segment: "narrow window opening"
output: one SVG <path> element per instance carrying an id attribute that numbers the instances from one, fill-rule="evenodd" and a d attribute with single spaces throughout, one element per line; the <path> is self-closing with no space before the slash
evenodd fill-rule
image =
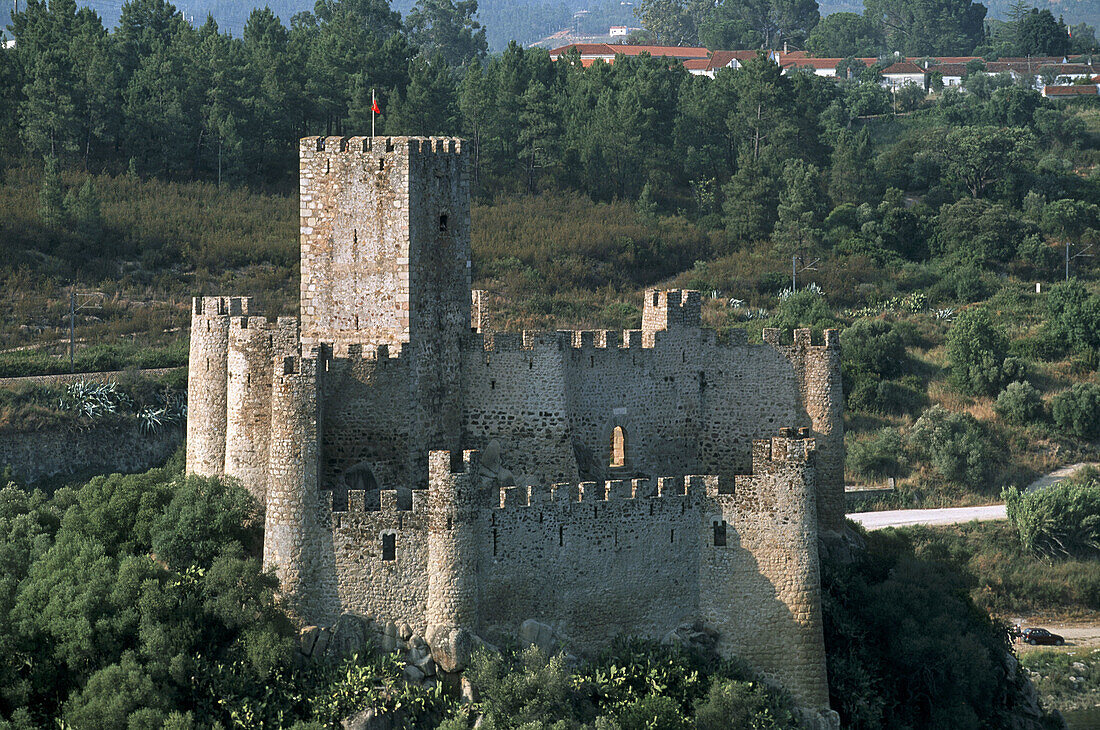
<path id="1" fill-rule="evenodd" d="M 492 544 L 493 551 L 493 555 L 495 558 L 498 554 L 498 532 L 495 528 L 492 532 L 492 538 L 493 546 Z"/>
<path id="2" fill-rule="evenodd" d="M 626 464 L 626 437 L 624 429 L 620 426 L 615 426 L 612 432 L 609 467 L 624 467 Z"/>
<path id="3" fill-rule="evenodd" d="M 285 357 L 283 361 L 283 374 L 294 374 L 294 357 Z"/>
<path id="4" fill-rule="evenodd" d="M 385 160 L 381 158 L 379 160 L 379 168 L 378 166 L 379 171 L 384 171 L 385 167 Z"/>
<path id="5" fill-rule="evenodd" d="M 594 367 L 594 356 L 590 356 L 590 367 Z"/>
<path id="6" fill-rule="evenodd" d="M 268 347 L 272 347 L 273 345 L 273 336 L 269 335 L 268 340 Z"/>
<path id="7" fill-rule="evenodd" d="M 700 389 L 705 389 L 707 384 L 706 379 L 705 371 L 699 371 L 698 373 Z"/>
<path id="8" fill-rule="evenodd" d="M 559 547 L 563 547 L 564 533 L 564 526 L 559 526 Z"/>
<path id="9" fill-rule="evenodd" d="M 533 369 L 533 360 L 529 360 L 529 370 L 532 369 Z"/>
<path id="10" fill-rule="evenodd" d="M 353 246 L 357 245 L 357 229 L 353 229 Z"/>
<path id="11" fill-rule="evenodd" d="M 445 214 L 441 214 L 439 217 L 439 232 L 447 232 L 448 228 L 448 216 Z"/>
<path id="12" fill-rule="evenodd" d="M 686 354 L 683 350 L 681 354 L 682 356 L 682 363 L 686 362 Z"/>
<path id="13" fill-rule="evenodd" d="M 396 558 L 396 535 L 391 533 L 382 535 L 382 561 L 394 561 Z"/>
<path id="14" fill-rule="evenodd" d="M 491 380 L 490 383 L 491 390 L 495 390 L 495 384 L 496 386 L 495 380 Z"/>
<path id="15" fill-rule="evenodd" d="M 727 544 L 726 530 L 728 522 L 724 521 L 715 521 L 713 524 L 713 543 L 715 547 L 725 547 Z"/>
<path id="16" fill-rule="evenodd" d="M 452 529 L 453 525 L 453 518 L 450 516 L 448 516 L 446 522 L 446 528 L 449 532 Z"/>
<path id="17" fill-rule="evenodd" d="M 671 530 L 670 531 L 670 544 L 674 544 L 675 540 L 675 530 L 673 529 Z"/>
<path id="18" fill-rule="evenodd" d="M 650 501 L 649 506 L 649 510 L 650 516 L 653 516 L 655 511 L 654 508 L 654 502 Z"/>
<path id="19" fill-rule="evenodd" d="M 598 516 L 598 508 L 599 507 L 595 506 L 593 508 L 593 514 L 594 518 L 597 518 Z"/>
<path id="20" fill-rule="evenodd" d="M 354 329 L 358 330 L 359 328 L 359 316 L 355 314 L 354 319 Z"/>
<path id="21" fill-rule="evenodd" d="M 659 293 L 654 291 L 652 299 L 652 305 L 657 306 L 659 302 Z"/>

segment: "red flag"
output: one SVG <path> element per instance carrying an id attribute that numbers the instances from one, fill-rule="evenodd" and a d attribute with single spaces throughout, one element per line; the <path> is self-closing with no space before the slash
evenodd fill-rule
<path id="1" fill-rule="evenodd" d="M 380 114 L 381 112 L 376 99 L 375 99 L 373 100 L 372 101 L 372 110 L 374 114 Z"/>

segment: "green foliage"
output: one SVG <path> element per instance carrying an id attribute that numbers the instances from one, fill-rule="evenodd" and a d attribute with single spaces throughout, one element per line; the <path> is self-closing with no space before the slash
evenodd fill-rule
<path id="1" fill-rule="evenodd" d="M 815 56 L 828 58 L 867 57 L 876 57 L 883 46 L 882 30 L 875 25 L 870 18 L 855 13 L 835 12 L 824 17 L 812 30 L 806 42 L 806 48 Z"/>
<path id="2" fill-rule="evenodd" d="M 39 197 L 39 219 L 46 227 L 59 228 L 64 222 L 64 198 L 56 158 L 47 156 Z"/>
<path id="3" fill-rule="evenodd" d="M 1009 384 L 998 396 L 994 404 L 994 409 L 999 417 L 1011 423 L 1026 425 L 1039 421 L 1044 416 L 1044 407 L 1040 392 L 1029 383 L 1017 381 Z"/>
<path id="4" fill-rule="evenodd" d="M 1036 491 L 1022 493 L 1016 489 L 1006 490 L 1004 494 L 1009 518 L 1015 525 L 1023 549 L 1045 556 L 1090 558 L 1100 556 L 1100 484 L 1094 481 L 1085 483 L 1065 481 Z"/>
<path id="5" fill-rule="evenodd" d="M 1005 726 L 1025 690 L 1024 678 L 1008 679 L 1003 667 L 1009 648 L 1007 633 L 967 597 L 969 578 L 949 562 L 916 553 L 908 534 L 887 531 L 866 533 L 867 550 L 849 563 L 823 559 L 823 602 L 825 609 L 825 639 L 829 665 L 830 705 L 841 714 L 841 726 L 854 729 L 950 727 L 955 729 Z"/>
<path id="6" fill-rule="evenodd" d="M 1035 136 L 1026 128 L 981 126 L 964 126 L 953 129 L 947 134 L 942 151 L 944 167 L 949 179 L 975 198 L 983 197 L 989 187 L 1005 181 L 1020 170 L 1033 150 L 1035 143 Z"/>
<path id="7" fill-rule="evenodd" d="M 957 319 L 948 333 L 946 344 L 947 355 L 950 365 L 950 378 L 955 387 L 965 393 L 977 395 L 992 395 L 1000 390 L 1002 385 L 1022 377 L 1024 368 L 1020 360 L 1008 357 L 1009 347 L 1008 339 L 1000 329 L 994 326 L 985 307 L 977 307 L 964 311 Z"/>
<path id="8" fill-rule="evenodd" d="M 984 487 L 992 473 L 995 451 L 982 425 L 968 413 L 950 413 L 940 405 L 930 407 L 915 423 L 908 436 L 908 445 L 919 458 L 926 459 L 943 478 L 976 489 Z"/>
<path id="9" fill-rule="evenodd" d="M 985 6 L 965 0 L 953 0 L 949 2 L 886 0 L 865 0 L 864 15 L 884 34 L 887 48 L 900 52 L 904 57 L 957 54 L 969 54 L 983 37 L 983 22 L 986 11 Z"/>
<path id="10" fill-rule="evenodd" d="M 1052 400 L 1052 417 L 1057 428 L 1067 434 L 1083 439 L 1090 440 L 1100 437 L 1100 386 L 1092 383 L 1079 383 L 1058 394 Z"/>
<path id="11" fill-rule="evenodd" d="M 1045 338 L 1060 351 L 1082 351 L 1100 347 L 1100 295 L 1090 295 L 1085 286 L 1076 278 L 1067 282 L 1061 282 L 1052 287 L 1048 295 L 1045 323 Z"/>
<path id="12" fill-rule="evenodd" d="M 770 322 L 771 326 L 787 331 L 799 328 L 809 328 L 818 331 L 835 326 L 835 315 L 829 307 L 825 298 L 820 292 L 812 289 L 804 289 L 793 293 L 788 292 L 783 296 Z"/>
<path id="13" fill-rule="evenodd" d="M 866 478 L 877 479 L 900 476 L 905 469 L 907 462 L 900 432 L 894 428 L 883 428 L 865 438 L 849 440 L 846 446 L 846 470 Z"/>

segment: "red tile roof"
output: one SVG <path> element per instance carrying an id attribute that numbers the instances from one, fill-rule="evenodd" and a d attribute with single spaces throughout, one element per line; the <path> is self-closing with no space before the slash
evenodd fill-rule
<path id="1" fill-rule="evenodd" d="M 924 74 L 924 69 L 912 62 L 896 62 L 882 70 L 882 75 L 909 74 Z"/>
<path id="2" fill-rule="evenodd" d="M 1043 88 L 1043 93 L 1046 96 L 1098 96 L 1098 85 L 1073 85 L 1053 86 L 1049 85 Z"/>
<path id="3" fill-rule="evenodd" d="M 707 58 L 710 53 L 706 48 L 696 47 L 661 46 L 649 45 L 621 45 L 605 44 L 572 44 L 550 50 L 550 55 L 555 58 L 564 54 L 575 47 L 582 56 L 614 56 L 620 54 L 628 56 L 636 56 L 646 52 L 655 57 L 668 57 L 681 59 L 698 58 Z"/>

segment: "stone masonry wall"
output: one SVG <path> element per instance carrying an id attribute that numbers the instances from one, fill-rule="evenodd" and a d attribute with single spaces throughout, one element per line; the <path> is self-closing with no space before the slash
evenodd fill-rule
<path id="1" fill-rule="evenodd" d="M 828 708 L 828 700 L 821 609 L 818 533 L 815 504 L 815 466 L 813 438 L 774 438 L 753 442 L 753 475 L 737 476 L 731 493 L 713 488 L 708 492 L 708 512 L 702 527 L 701 541 L 706 544 L 700 564 L 701 618 L 718 631 L 720 653 L 737 655 L 787 688 L 802 707 Z M 725 539 L 725 546 L 717 546 L 719 534 Z"/>
<path id="2" fill-rule="evenodd" d="M 447 452 L 433 452 L 429 493 L 415 492 L 411 511 L 397 509 L 395 492 L 383 489 L 380 502 L 368 507 L 363 492 L 351 492 L 348 511 L 318 510 L 318 522 L 332 527 L 322 534 L 323 607 L 317 617 L 332 620 L 341 612 L 359 613 L 380 621 L 407 622 L 414 631 L 453 637 L 457 631 L 475 633 L 491 641 L 514 636 L 521 622 L 532 618 L 549 625 L 573 650 L 594 650 L 625 634 L 659 639 L 683 623 L 701 619 L 719 631 L 721 653 L 739 655 L 785 684 L 802 706 L 827 707 L 818 577 L 811 439 L 777 438 L 755 444 L 754 475 L 736 478 L 732 491 L 720 489 L 718 476 L 557 484 L 552 486 L 491 488 L 478 481 L 477 452 L 467 452 L 456 466 Z M 393 535 L 392 554 L 386 555 L 385 535 Z M 715 539 L 719 523 L 723 528 L 724 545 Z"/>

